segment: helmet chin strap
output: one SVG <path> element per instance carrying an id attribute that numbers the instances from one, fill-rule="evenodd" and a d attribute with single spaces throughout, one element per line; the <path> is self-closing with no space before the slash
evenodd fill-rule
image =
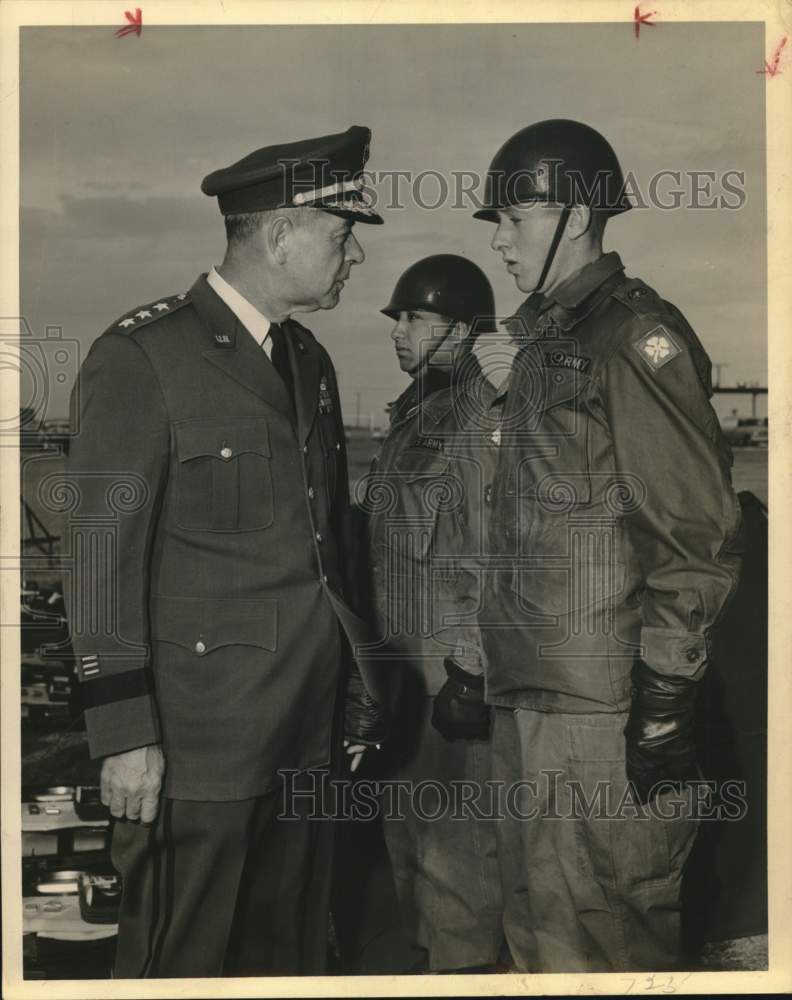
<path id="1" fill-rule="evenodd" d="M 564 206 L 556 227 L 554 235 L 549 248 L 539 280 L 533 291 L 538 292 L 541 290 L 550 270 L 568 220 L 571 213 L 571 206 Z"/>
<path id="2" fill-rule="evenodd" d="M 457 324 L 455 320 L 443 336 L 441 340 L 428 351 L 426 357 L 422 360 L 411 370 L 407 374 L 416 379 L 423 373 L 421 372 L 428 370 L 429 364 L 431 360 L 437 352 L 443 345 Z"/>

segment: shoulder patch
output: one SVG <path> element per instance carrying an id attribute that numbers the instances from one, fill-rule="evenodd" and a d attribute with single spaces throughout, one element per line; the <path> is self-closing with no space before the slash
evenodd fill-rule
<path id="1" fill-rule="evenodd" d="M 189 303 L 189 293 L 185 292 L 156 300 L 150 304 L 138 307 L 111 325 L 110 330 L 131 333 L 152 322 L 164 316 L 176 311 L 183 306 Z"/>
<path id="2" fill-rule="evenodd" d="M 659 324 L 632 344 L 648 366 L 654 370 L 658 370 L 682 353 L 682 349 L 672 335 L 662 324 Z"/>

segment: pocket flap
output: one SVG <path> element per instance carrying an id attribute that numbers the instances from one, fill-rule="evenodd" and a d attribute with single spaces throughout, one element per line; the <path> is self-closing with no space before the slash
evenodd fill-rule
<path id="1" fill-rule="evenodd" d="M 271 456 L 268 421 L 263 417 L 238 417 L 219 420 L 193 419 L 182 421 L 174 424 L 177 454 L 179 461 L 183 462 L 197 457 L 210 456 L 227 461 L 240 454 L 253 453 L 267 457 Z"/>
<path id="2" fill-rule="evenodd" d="M 399 455 L 394 465 L 399 474 L 408 480 L 424 477 L 438 477 L 443 475 L 447 472 L 450 462 L 450 458 L 441 453 L 428 449 L 416 449 L 406 449 Z"/>
<path id="3" fill-rule="evenodd" d="M 568 731 L 571 745 L 570 754 L 571 759 L 586 762 L 618 762 L 624 760 L 626 748 L 626 739 L 624 735 L 625 718 L 620 714 L 615 713 L 611 715 L 603 712 L 604 717 L 601 723 L 593 724 L 591 720 L 570 723 Z"/>
<path id="4" fill-rule="evenodd" d="M 564 366 L 567 359 L 575 360 L 576 356 L 567 351 L 568 343 L 562 341 L 557 344 L 529 345 L 515 360 L 515 370 L 512 381 L 523 400 L 525 419 L 530 423 L 532 414 L 540 414 L 556 406 L 569 403 L 586 390 L 592 384 L 592 377 L 583 370 Z"/>
<path id="5" fill-rule="evenodd" d="M 151 613 L 151 633 L 154 640 L 176 644 L 202 655 L 223 646 L 234 645 L 248 645 L 257 646 L 274 652 L 277 648 L 278 614 L 278 601 L 272 599 L 250 600 L 160 596 L 154 598 Z"/>

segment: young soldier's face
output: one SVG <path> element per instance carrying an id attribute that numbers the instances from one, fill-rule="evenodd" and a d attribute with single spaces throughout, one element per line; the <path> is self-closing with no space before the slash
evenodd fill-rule
<path id="1" fill-rule="evenodd" d="M 414 373 L 426 359 L 442 344 L 452 325 L 446 317 L 429 311 L 402 311 L 391 333 L 401 370 L 408 373 Z"/>
<path id="2" fill-rule="evenodd" d="M 498 212 L 499 220 L 491 242 L 492 249 L 500 253 L 508 271 L 514 278 L 518 288 L 523 292 L 530 293 L 537 287 L 554 234 L 561 210 L 560 206 L 538 203 L 530 205 L 509 207 Z"/>

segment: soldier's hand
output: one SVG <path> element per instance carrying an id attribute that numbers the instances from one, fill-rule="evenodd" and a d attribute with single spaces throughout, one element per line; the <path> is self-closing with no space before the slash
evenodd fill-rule
<path id="1" fill-rule="evenodd" d="M 105 758 L 102 768 L 100 782 L 102 803 L 107 806 L 114 817 L 150 823 L 156 818 L 165 767 L 165 760 L 160 746 L 156 744 L 135 749 Z"/>
<path id="2" fill-rule="evenodd" d="M 349 744 L 360 745 L 364 747 L 380 745 L 387 737 L 387 718 L 384 710 L 368 692 L 357 665 L 353 665 L 350 675 L 346 694 L 344 728 L 344 735 Z M 346 752 L 352 753 L 351 749 Z"/>
<path id="3" fill-rule="evenodd" d="M 459 739 L 469 739 L 485 740 L 489 738 L 491 708 L 484 702 L 484 676 L 468 673 L 451 658 L 447 658 L 444 664 L 448 678 L 444 685 L 435 697 L 431 722 L 432 726 L 449 742 Z"/>
<path id="4" fill-rule="evenodd" d="M 633 667 L 633 701 L 625 730 L 627 779 L 633 784 L 640 802 L 645 805 L 656 793 L 655 785 L 672 782 L 677 785 L 701 777 L 696 761 L 693 722 L 694 703 L 697 683 L 687 678 L 660 674 L 648 667 L 641 659 Z"/>

